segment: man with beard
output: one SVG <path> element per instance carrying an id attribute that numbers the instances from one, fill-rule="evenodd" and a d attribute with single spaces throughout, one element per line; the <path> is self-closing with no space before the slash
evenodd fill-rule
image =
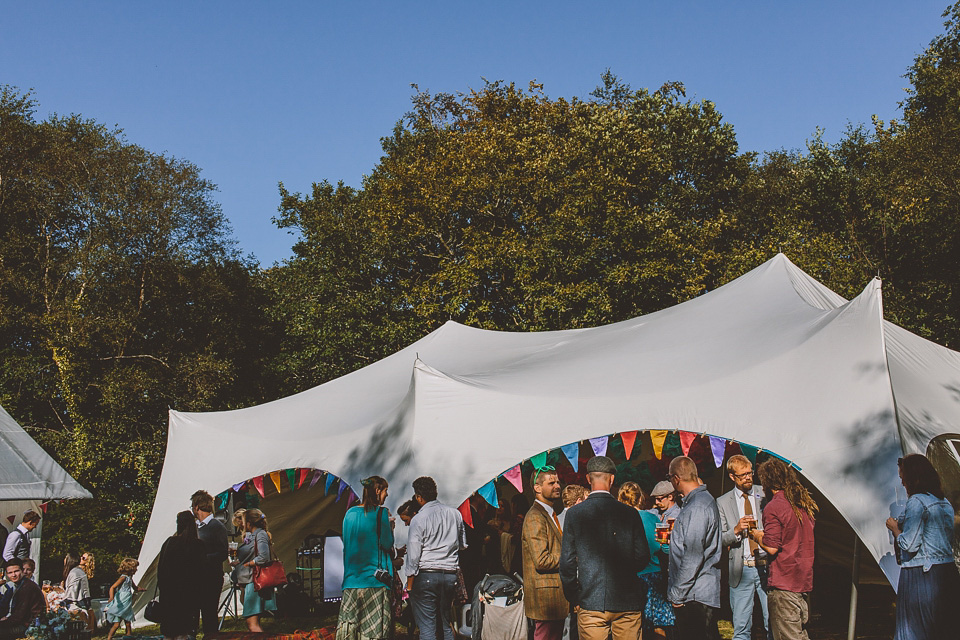
<path id="1" fill-rule="evenodd" d="M 534 640 L 558 640 L 562 638 L 564 622 L 569 612 L 569 604 L 563 594 L 559 574 L 562 534 L 559 519 L 552 505 L 560 496 L 561 488 L 556 470 L 551 465 L 535 470 L 532 479 L 535 501 L 524 517 L 522 528 L 522 552 L 524 583 L 524 606 L 526 616 L 534 622 Z"/>

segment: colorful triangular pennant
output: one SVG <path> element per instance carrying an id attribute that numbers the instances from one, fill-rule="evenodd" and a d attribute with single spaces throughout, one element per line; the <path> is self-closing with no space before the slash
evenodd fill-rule
<path id="1" fill-rule="evenodd" d="M 472 513 L 470 508 L 469 499 L 464 501 L 458 508 L 461 515 L 465 524 L 473 529 L 474 525 L 472 518 Z"/>
<path id="2" fill-rule="evenodd" d="M 216 496 L 216 507 L 218 510 L 222 510 L 226 508 L 229 498 L 229 493 L 230 492 L 226 491 L 221 493 Z"/>
<path id="3" fill-rule="evenodd" d="M 547 452 L 542 452 L 530 458 L 530 460 L 535 470 L 536 469 L 541 469 L 546 466 L 547 460 Z"/>
<path id="4" fill-rule="evenodd" d="M 337 492 L 337 500 L 340 500 L 344 491 L 348 488 L 348 484 L 342 479 L 340 479 L 340 483 Z"/>
<path id="5" fill-rule="evenodd" d="M 239 492 L 244 486 L 246 483 L 246 481 L 243 481 L 232 486 L 232 490 L 235 492 Z"/>
<path id="6" fill-rule="evenodd" d="M 589 439 L 590 444 L 596 456 L 605 456 L 607 451 L 608 443 L 608 436 L 603 436 Z"/>
<path id="7" fill-rule="evenodd" d="M 742 452 L 749 460 L 750 458 L 751 463 L 755 463 L 759 449 L 756 447 L 742 443 L 739 443 Z"/>
<path id="8" fill-rule="evenodd" d="M 308 489 L 312 489 L 317 483 L 323 475 L 324 472 L 319 469 L 315 469 L 314 473 L 310 483 Z"/>
<path id="9" fill-rule="evenodd" d="M 668 432 L 665 430 L 653 430 L 648 433 L 650 433 L 654 454 L 657 459 L 661 459 L 664 445 Z"/>
<path id="10" fill-rule="evenodd" d="M 325 484 L 324 493 L 326 495 L 328 495 L 333 484 L 336 480 L 336 476 L 332 474 L 328 473 Z"/>
<path id="11" fill-rule="evenodd" d="M 724 438 L 720 438 L 713 436 L 709 436 L 709 439 L 715 465 L 718 469 L 722 468 L 726 446 L 726 441 Z"/>
<path id="12" fill-rule="evenodd" d="M 679 434 L 681 444 L 681 448 L 684 456 L 688 456 L 692 444 L 698 436 L 698 434 L 685 431 L 680 431 Z"/>
<path id="13" fill-rule="evenodd" d="M 300 468 L 298 472 L 298 476 L 297 489 L 302 488 L 302 487 L 309 475 L 310 470 L 305 468 Z"/>
<path id="14" fill-rule="evenodd" d="M 270 478 L 272 482 L 276 488 L 278 493 L 282 493 L 281 486 L 281 481 L 282 473 L 279 471 L 274 471 L 269 474 Z"/>
<path id="15" fill-rule="evenodd" d="M 561 447 L 561 450 L 572 466 L 575 472 L 578 472 L 579 448 L 579 442 L 575 442 Z"/>
<path id="16" fill-rule="evenodd" d="M 289 486 L 291 491 L 295 490 L 297 487 L 296 483 L 297 469 L 287 469 L 285 471 Z"/>
<path id="17" fill-rule="evenodd" d="M 523 493 L 523 488 L 521 470 L 521 466 L 519 464 L 502 474 L 519 492 Z"/>
<path id="18" fill-rule="evenodd" d="M 637 436 L 637 431 L 631 431 L 620 434 L 625 453 L 626 459 L 629 460 L 631 456 Z"/>
<path id="19" fill-rule="evenodd" d="M 263 476 L 259 476 L 252 479 L 252 481 L 257 491 L 261 497 L 265 497 L 264 490 L 264 485 Z"/>
<path id="20" fill-rule="evenodd" d="M 491 481 L 478 490 L 477 493 L 486 500 L 489 504 L 495 508 L 499 508 L 499 503 L 494 481 Z"/>

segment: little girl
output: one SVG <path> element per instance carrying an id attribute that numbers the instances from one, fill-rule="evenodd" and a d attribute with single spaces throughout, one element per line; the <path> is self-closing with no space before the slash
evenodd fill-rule
<path id="1" fill-rule="evenodd" d="M 132 635 L 132 622 L 134 615 L 132 607 L 134 591 L 144 591 L 137 588 L 133 581 L 132 576 L 136 573 L 139 563 L 135 558 L 125 558 L 120 564 L 118 571 L 120 577 L 111 587 L 109 592 L 110 600 L 105 608 L 106 620 L 113 625 L 107 635 L 107 640 L 112 640 L 120 625 L 122 620 L 125 624 L 127 636 Z"/>

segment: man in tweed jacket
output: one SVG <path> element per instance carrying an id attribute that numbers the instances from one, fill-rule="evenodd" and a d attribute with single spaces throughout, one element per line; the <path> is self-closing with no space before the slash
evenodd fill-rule
<path id="1" fill-rule="evenodd" d="M 561 531 L 558 517 L 553 508 L 553 502 L 560 497 L 560 480 L 552 466 L 534 471 L 532 483 L 536 499 L 524 518 L 522 530 L 522 548 L 524 587 L 524 607 L 526 616 L 534 622 L 534 640 L 561 640 L 565 618 L 569 612 L 569 605 L 563 594 L 558 570 L 561 550 Z"/>

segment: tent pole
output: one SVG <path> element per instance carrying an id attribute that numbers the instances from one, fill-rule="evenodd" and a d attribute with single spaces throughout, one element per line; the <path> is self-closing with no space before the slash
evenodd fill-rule
<path id="1" fill-rule="evenodd" d="M 850 604 L 847 640 L 855 640 L 856 635 L 855 633 L 857 613 L 858 597 L 860 559 L 861 547 L 858 535 L 855 533 L 854 538 L 853 561 L 851 580 L 851 589 Z"/>

